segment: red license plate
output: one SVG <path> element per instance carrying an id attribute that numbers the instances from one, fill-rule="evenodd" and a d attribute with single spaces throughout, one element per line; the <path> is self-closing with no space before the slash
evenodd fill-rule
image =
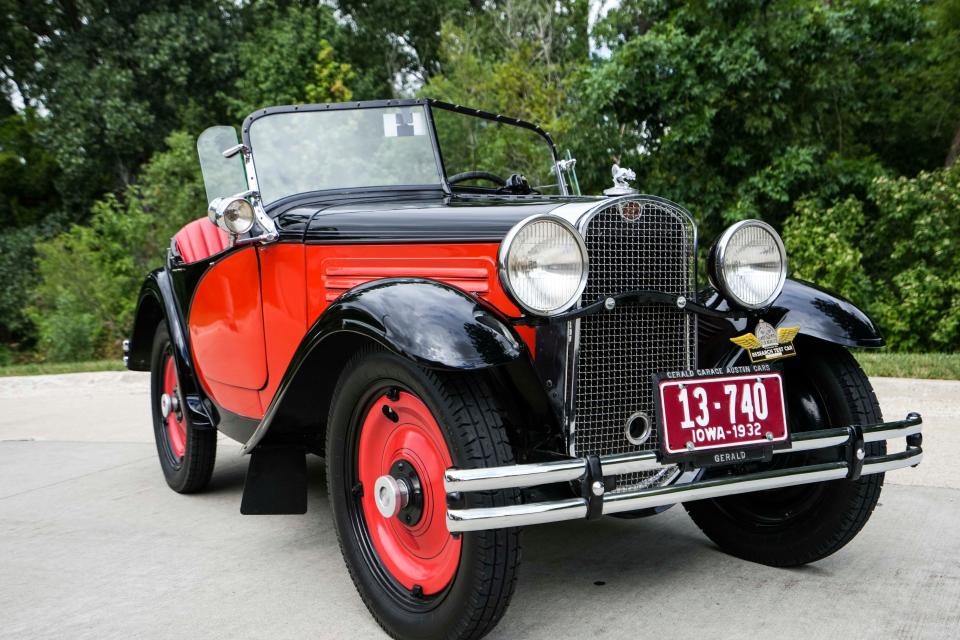
<path id="1" fill-rule="evenodd" d="M 779 373 L 758 373 L 743 375 L 665 380 L 659 382 L 659 393 L 663 451 L 669 455 L 749 445 L 782 443 L 788 439 L 782 381 Z"/>

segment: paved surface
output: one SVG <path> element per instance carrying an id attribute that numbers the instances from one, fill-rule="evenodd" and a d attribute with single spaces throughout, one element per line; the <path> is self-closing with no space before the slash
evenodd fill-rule
<path id="1" fill-rule="evenodd" d="M 199 496 L 178 496 L 167 489 L 158 466 L 149 423 L 145 375 L 129 373 L 102 373 L 0 379 L 0 638 L 384 638 L 356 595 L 340 557 L 329 515 L 321 461 L 310 462 L 310 512 L 305 516 L 242 517 L 238 511 L 246 462 L 235 443 L 223 439 L 211 490 Z M 879 507 L 864 532 L 844 550 L 810 567 L 780 571 L 732 559 L 714 549 L 678 507 L 649 520 L 563 523 L 527 529 L 524 538 L 524 560 L 515 600 L 492 638 L 804 638 L 960 638 L 960 469 L 946 452 L 960 450 L 960 382 L 874 380 L 886 417 L 900 417 L 912 408 L 925 413 L 925 463 L 918 469 L 890 474 Z"/>

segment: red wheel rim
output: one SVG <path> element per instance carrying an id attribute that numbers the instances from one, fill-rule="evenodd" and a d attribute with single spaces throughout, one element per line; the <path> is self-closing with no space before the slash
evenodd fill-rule
<path id="1" fill-rule="evenodd" d="M 171 450 L 176 458 L 182 459 L 185 453 L 186 433 L 185 420 L 180 409 L 171 408 L 165 419 L 167 436 Z M 168 355 L 165 360 L 163 379 L 163 394 L 169 398 L 172 404 L 173 399 L 178 399 L 177 376 L 173 355 Z"/>
<path id="2" fill-rule="evenodd" d="M 426 405 L 414 395 L 401 391 L 398 400 L 391 400 L 385 395 L 377 399 L 363 419 L 358 450 L 358 475 L 364 489 L 362 509 L 373 545 L 385 567 L 394 578 L 408 590 L 422 589 L 424 596 L 440 592 L 452 581 L 459 565 L 461 540 L 452 536 L 446 528 L 446 494 L 443 484 L 443 473 L 453 464 L 439 426 Z M 392 466 L 399 461 L 409 462 L 416 471 L 422 487 L 422 514 L 419 520 L 411 525 L 404 524 L 398 517 L 385 518 L 377 508 L 373 488 L 378 478 L 389 473 Z M 395 421 L 384 410 L 388 405 Z"/>

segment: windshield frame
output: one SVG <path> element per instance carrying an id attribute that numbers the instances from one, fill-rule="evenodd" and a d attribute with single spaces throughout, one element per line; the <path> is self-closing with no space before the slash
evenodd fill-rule
<path id="1" fill-rule="evenodd" d="M 252 124 L 263 117 L 286 113 L 370 109 L 392 107 L 423 106 L 426 116 L 426 127 L 440 175 L 440 183 L 421 185 L 416 184 L 373 187 L 357 187 L 346 189 L 326 189 L 286 195 L 267 205 L 268 209 L 275 209 L 279 205 L 301 197 L 328 194 L 336 192 L 350 192 L 354 193 L 386 191 L 427 191 L 440 189 L 446 196 L 453 196 L 454 192 L 449 182 L 435 126 L 432 109 L 436 108 L 523 128 L 534 132 L 543 138 L 550 150 L 561 193 L 558 197 L 569 197 L 569 189 L 559 163 L 558 153 L 552 137 L 538 125 L 518 119 L 428 98 L 417 98 L 333 103 L 277 106 L 260 109 L 250 114 L 243 122 L 241 130 L 241 139 L 244 146 L 251 151 L 252 159 L 248 180 L 251 189 L 259 189 L 259 182 L 256 175 L 256 152 L 251 145 L 250 130 Z"/>

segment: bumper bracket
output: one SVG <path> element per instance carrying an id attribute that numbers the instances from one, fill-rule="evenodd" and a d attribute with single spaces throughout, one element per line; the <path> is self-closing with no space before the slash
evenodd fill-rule
<path id="1" fill-rule="evenodd" d="M 848 443 L 845 448 L 848 466 L 847 479 L 853 481 L 857 480 L 861 477 L 863 468 L 864 460 L 866 456 L 863 430 L 860 425 L 851 425 L 847 427 L 848 433 Z"/>

